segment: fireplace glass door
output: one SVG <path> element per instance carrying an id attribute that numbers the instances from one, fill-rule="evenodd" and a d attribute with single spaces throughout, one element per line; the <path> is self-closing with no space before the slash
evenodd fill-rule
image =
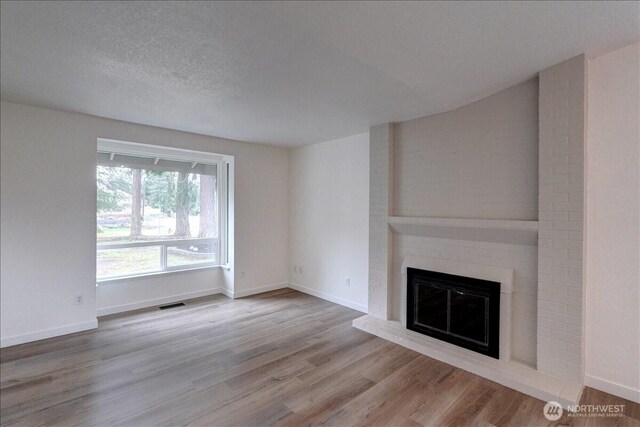
<path id="1" fill-rule="evenodd" d="M 493 357 L 498 357 L 499 313 L 499 283 L 415 269 L 410 269 L 408 289 L 407 322 L 408 328 Z"/>
<path id="2" fill-rule="evenodd" d="M 429 282 L 417 284 L 415 302 L 416 324 L 423 327 L 430 328 L 484 345 L 488 345 L 488 316 L 489 302 L 488 297 L 467 292 L 455 291 L 448 289 L 442 289 Z"/>

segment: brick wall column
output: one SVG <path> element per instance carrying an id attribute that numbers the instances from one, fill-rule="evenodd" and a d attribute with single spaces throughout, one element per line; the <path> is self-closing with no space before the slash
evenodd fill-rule
<path id="1" fill-rule="evenodd" d="M 581 55 L 544 70 L 539 75 L 539 220 L 538 267 L 537 368 L 542 371 L 579 383 L 583 383 L 584 359 L 584 282 L 583 277 L 584 183 L 585 133 L 586 119 L 586 75 L 587 65 L 585 56 Z"/>
<path id="2" fill-rule="evenodd" d="M 392 214 L 392 204 L 393 148 L 393 124 L 383 124 L 370 129 L 370 192 L 369 215 L 369 281 L 368 314 L 374 317 L 385 320 L 389 319 L 389 290 L 391 270 L 392 237 L 388 222 L 388 216 Z"/>

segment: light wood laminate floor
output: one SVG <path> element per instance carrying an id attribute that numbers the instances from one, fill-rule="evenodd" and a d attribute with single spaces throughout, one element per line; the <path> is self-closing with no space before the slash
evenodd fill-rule
<path id="1" fill-rule="evenodd" d="M 163 311 L 152 309 L 100 318 L 99 329 L 3 349 L 1 353 L 0 388 L 0 421 L 2 425 L 278 425 L 306 425 L 311 424 L 346 425 L 549 425 L 542 413 L 543 402 L 353 328 L 350 322 L 362 313 L 295 291 L 283 290 L 232 301 L 222 295 L 187 301 L 186 306 Z M 582 403 L 625 403 L 625 417 L 570 418 L 565 415 L 559 422 L 574 425 L 640 425 L 640 406 L 591 389 L 586 389 Z"/>

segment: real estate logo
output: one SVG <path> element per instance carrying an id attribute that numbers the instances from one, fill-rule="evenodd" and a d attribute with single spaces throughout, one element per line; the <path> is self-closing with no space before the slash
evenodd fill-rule
<path id="1" fill-rule="evenodd" d="M 567 405 L 568 417 L 620 417 L 624 416 L 625 406 L 624 404 L 579 404 L 575 405 Z"/>
<path id="2" fill-rule="evenodd" d="M 543 411 L 545 418 L 551 421 L 555 421 L 561 418 L 563 414 L 563 410 L 562 405 L 555 401 L 549 401 L 544 405 Z"/>

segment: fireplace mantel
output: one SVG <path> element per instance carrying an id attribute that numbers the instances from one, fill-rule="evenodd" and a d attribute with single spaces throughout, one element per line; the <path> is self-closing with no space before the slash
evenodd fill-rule
<path id="1" fill-rule="evenodd" d="M 390 216 L 387 221 L 393 231 L 399 234 L 460 240 L 466 240 L 529 245 L 533 246 L 537 245 L 538 233 L 538 221 L 478 219 L 441 218 L 429 217 L 406 217 Z"/>

